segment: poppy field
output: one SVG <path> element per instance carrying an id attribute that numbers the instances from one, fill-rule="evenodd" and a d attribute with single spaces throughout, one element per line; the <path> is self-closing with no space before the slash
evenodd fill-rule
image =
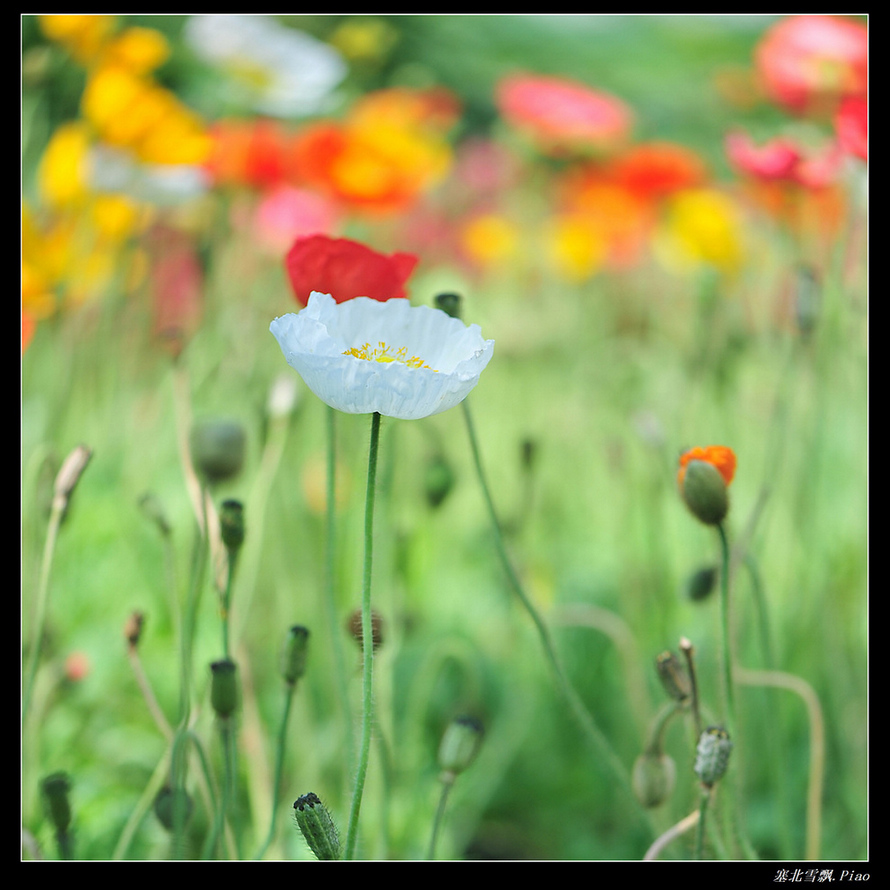
<path id="1" fill-rule="evenodd" d="M 818 881 L 868 872 L 868 17 L 751 15 L 22 15 L 21 696 L 21 860 L 742 861 Z"/>

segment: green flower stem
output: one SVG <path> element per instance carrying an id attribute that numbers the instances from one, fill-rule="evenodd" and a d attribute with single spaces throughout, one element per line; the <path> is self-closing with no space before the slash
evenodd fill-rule
<path id="1" fill-rule="evenodd" d="M 370 590 L 371 586 L 373 539 L 373 520 L 380 423 L 381 415 L 375 412 L 372 416 L 365 509 L 363 586 L 362 595 L 363 702 L 362 731 L 357 770 L 345 845 L 344 857 L 347 861 L 353 858 L 357 838 L 358 820 L 367 770 L 373 722 L 372 678 L 373 674 L 373 639 Z"/>
<path id="2" fill-rule="evenodd" d="M 730 558 L 730 550 L 725 529 L 722 523 L 717 523 L 721 547 L 720 595 L 721 609 L 722 652 L 722 667 L 726 709 L 726 727 L 731 739 L 737 744 L 734 685 L 732 670 L 733 657 L 731 643 L 731 628 L 729 594 Z"/>
<path id="3" fill-rule="evenodd" d="M 454 782 L 453 777 L 442 779 L 442 787 L 433 825 L 428 852 L 427 859 L 431 861 L 435 859 L 435 850 L 439 832 L 442 825 L 448 797 Z"/>
<path id="4" fill-rule="evenodd" d="M 50 576 L 58 534 L 68 501 L 56 497 L 53 499 L 41 564 L 28 656 L 22 706 L 22 724 L 26 721 L 38 665 L 46 617 Z"/>
<path id="5" fill-rule="evenodd" d="M 559 659 L 547 627 L 524 590 L 507 554 L 500 523 L 485 475 L 468 401 L 465 399 L 461 404 L 468 432 L 474 464 L 489 516 L 497 551 L 511 587 L 534 623 L 546 657 L 556 678 L 558 691 L 562 694 L 572 713 L 598 755 L 603 757 L 636 806 L 641 808 L 632 787 L 628 773 L 605 736 L 569 682 Z M 643 816 L 648 823 L 648 814 L 642 812 Z"/>
<path id="6" fill-rule="evenodd" d="M 230 632 L 230 613 L 231 595 L 237 557 L 235 554 L 229 553 L 227 560 L 227 572 L 225 586 L 221 599 L 222 651 L 223 649 L 223 657 L 227 659 L 230 657 L 230 645 L 229 640 Z"/>
<path id="7" fill-rule="evenodd" d="M 346 763 L 351 765 L 354 761 L 355 744 L 352 719 L 350 712 L 348 686 L 348 676 L 345 657 L 341 643 L 341 634 L 337 614 L 335 588 L 336 531 L 336 409 L 326 406 L 326 438 L 327 442 L 326 455 L 326 505 L 325 606 L 331 646 L 333 650 L 336 679 L 344 714 L 344 723 L 346 735 Z"/>
<path id="8" fill-rule="evenodd" d="M 254 860 L 261 860 L 273 842 L 276 833 L 280 794 L 280 787 L 287 736 L 287 730 L 296 683 L 286 683 L 284 707 L 277 741 L 270 824 L 269 830 L 266 839 L 255 855 Z"/>
<path id="9" fill-rule="evenodd" d="M 695 859 L 699 861 L 703 859 L 706 818 L 711 793 L 709 788 L 702 786 L 701 790 L 699 810 L 699 816 L 697 828 L 695 852 Z"/>

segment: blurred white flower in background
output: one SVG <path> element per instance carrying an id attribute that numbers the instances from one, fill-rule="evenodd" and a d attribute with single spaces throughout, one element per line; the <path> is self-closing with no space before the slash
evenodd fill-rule
<path id="1" fill-rule="evenodd" d="M 303 32 L 285 26 L 272 17 L 261 15 L 233 15 L 215 14 L 190 16 L 182 36 L 200 58 L 228 75 L 224 89 L 236 91 L 236 97 L 260 113 L 280 118 L 309 116 L 326 109 L 336 88 L 347 75 L 347 65 L 335 48 Z"/>

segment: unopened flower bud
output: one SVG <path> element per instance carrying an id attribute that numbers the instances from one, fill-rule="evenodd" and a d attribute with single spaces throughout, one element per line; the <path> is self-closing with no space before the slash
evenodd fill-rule
<path id="1" fill-rule="evenodd" d="M 484 734 L 483 725 L 476 719 L 469 716 L 463 716 L 453 719 L 443 734 L 438 751 L 438 763 L 443 772 L 443 779 L 449 781 L 469 767 L 475 759 L 481 746 Z"/>
<path id="2" fill-rule="evenodd" d="M 70 788 L 70 780 L 67 774 L 63 772 L 56 772 L 44 778 L 41 785 L 45 800 L 47 811 L 55 830 L 59 834 L 65 834 L 69 829 L 71 822 L 71 811 L 69 798 Z"/>
<path id="3" fill-rule="evenodd" d="M 658 675 L 662 685 L 669 697 L 679 702 L 685 702 L 690 696 L 692 691 L 690 679 L 687 671 L 674 652 L 666 651 L 656 657 L 655 664 Z"/>
<path id="4" fill-rule="evenodd" d="M 134 648 L 138 645 L 141 635 L 144 623 L 144 614 L 140 611 L 134 611 L 129 617 L 125 625 L 124 634 L 130 647 Z"/>
<path id="5" fill-rule="evenodd" d="M 162 536 L 167 537 L 171 534 L 171 528 L 160 500 L 153 494 L 149 492 L 142 495 L 139 501 L 139 506 L 144 514 L 148 519 L 156 524 Z"/>
<path id="6" fill-rule="evenodd" d="M 816 273 L 812 268 L 802 267 L 797 271 L 794 290 L 794 308 L 797 325 L 800 332 L 804 337 L 810 336 L 815 328 L 819 316 L 821 299 L 820 288 L 820 283 Z"/>
<path id="7" fill-rule="evenodd" d="M 647 808 L 652 808 L 661 805 L 671 794 L 675 785 L 676 769 L 673 759 L 663 752 L 647 751 L 640 755 L 635 762 L 632 773 L 632 783 L 635 794 L 642 805 Z"/>
<path id="8" fill-rule="evenodd" d="M 177 822 L 182 826 L 186 825 L 192 813 L 193 803 L 191 797 L 185 789 L 181 788 L 175 790 L 165 786 L 157 795 L 154 801 L 154 812 L 162 826 L 168 831 L 172 831 Z"/>
<path id="9" fill-rule="evenodd" d="M 74 490 L 91 458 L 93 452 L 84 445 L 79 445 L 67 456 L 55 478 L 53 490 L 53 504 L 58 509 L 64 509 L 70 500 Z"/>
<path id="10" fill-rule="evenodd" d="M 234 662 L 229 659 L 224 659 L 211 664 L 211 703 L 214 710 L 221 719 L 227 719 L 235 711 L 237 704 L 237 668 Z"/>
<path id="11" fill-rule="evenodd" d="M 339 836 L 335 823 L 326 807 L 314 793 L 309 793 L 297 799 L 294 803 L 294 812 L 297 825 L 310 849 L 319 861 L 336 861 L 341 859 L 341 848 Z"/>
<path id="12" fill-rule="evenodd" d="M 711 463 L 699 460 L 692 460 L 685 466 L 685 472 L 681 485 L 681 492 L 684 500 L 691 513 L 700 521 L 709 525 L 719 525 L 727 515 L 729 504 L 727 485 L 719 470 Z"/>
<path id="13" fill-rule="evenodd" d="M 190 445 L 192 460 L 197 472 L 210 483 L 218 483 L 234 477 L 239 473 L 243 465 L 246 447 L 246 435 L 241 425 L 233 421 L 221 420 L 214 420 L 201 422 L 191 430 Z"/>
<path id="14" fill-rule="evenodd" d="M 460 318 L 460 314 L 461 296 L 455 293 L 440 293 L 434 298 L 435 306 L 450 316 L 456 318 Z"/>
<path id="15" fill-rule="evenodd" d="M 454 473 L 450 465 L 443 456 L 438 455 L 431 460 L 426 469 L 424 483 L 424 487 L 427 501 L 431 508 L 438 508 L 444 501 L 454 486 Z"/>
<path id="16" fill-rule="evenodd" d="M 290 628 L 282 651 L 281 664 L 281 673 L 287 683 L 293 684 L 305 674 L 305 667 L 309 635 L 309 630 L 303 626 L 295 625 Z"/>
<path id="17" fill-rule="evenodd" d="M 696 602 L 704 600 L 708 598 L 715 588 L 718 575 L 718 569 L 714 566 L 707 566 L 698 569 L 691 574 L 687 580 L 685 586 L 685 594 L 688 599 Z"/>
<path id="18" fill-rule="evenodd" d="M 704 786 L 711 787 L 724 775 L 728 765 L 729 756 L 733 746 L 728 733 L 722 727 L 712 726 L 702 732 L 696 749 L 696 757 L 694 767 L 694 772 Z"/>
<path id="19" fill-rule="evenodd" d="M 356 609 L 351 615 L 348 622 L 348 630 L 361 647 L 363 643 L 362 613 L 360 609 Z M 372 610 L 371 617 L 372 638 L 373 648 L 375 652 L 382 644 L 383 640 L 383 623 L 382 619 L 378 613 Z"/>
<path id="20" fill-rule="evenodd" d="M 244 542 L 245 535 L 244 512 L 243 504 L 239 501 L 229 499 L 222 503 L 219 516 L 221 538 L 228 552 L 232 555 L 236 554 Z"/>

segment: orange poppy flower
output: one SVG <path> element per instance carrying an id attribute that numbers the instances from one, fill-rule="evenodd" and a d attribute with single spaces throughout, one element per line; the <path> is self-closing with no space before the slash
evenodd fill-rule
<path id="1" fill-rule="evenodd" d="M 727 486 L 732 482 L 736 467 L 736 457 L 732 449 L 725 446 L 710 446 L 700 447 L 696 446 L 681 455 L 679 460 L 680 466 L 677 477 L 678 484 L 682 487 L 683 481 L 685 476 L 686 468 L 691 461 L 701 461 L 712 464 L 719 471 Z"/>

